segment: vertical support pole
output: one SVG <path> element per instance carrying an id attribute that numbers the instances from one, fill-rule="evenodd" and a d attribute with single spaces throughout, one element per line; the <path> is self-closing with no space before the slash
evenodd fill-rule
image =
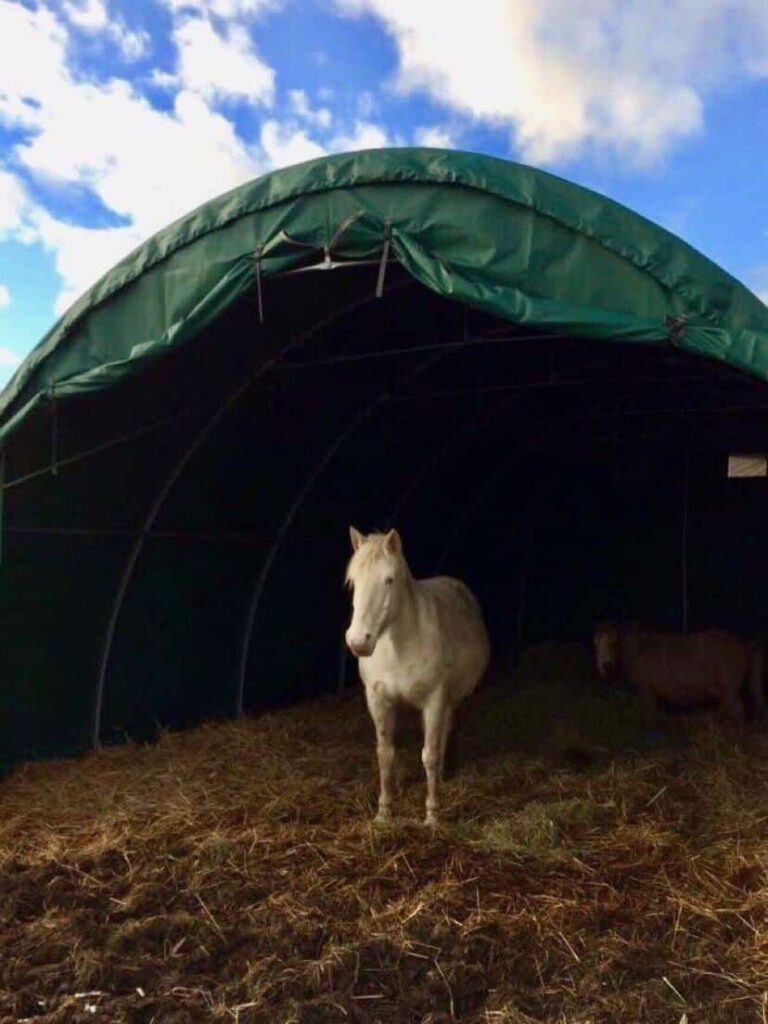
<path id="1" fill-rule="evenodd" d="M 516 645 L 518 658 L 520 657 L 525 633 L 525 619 L 529 579 L 529 570 L 532 560 L 533 546 L 535 538 L 535 521 L 533 517 L 535 506 L 530 509 L 531 516 L 526 546 L 521 563 L 518 596 L 518 604 L 516 618 Z"/>
<path id="2" fill-rule="evenodd" d="M 4 497 L 6 470 L 6 452 L 4 447 L 0 449 L 0 565 L 2 564 L 3 548 L 4 505 Z"/>
<path id="3" fill-rule="evenodd" d="M 101 741 L 101 728 L 108 666 L 120 613 L 133 573 L 146 541 L 156 520 L 175 484 L 211 432 L 231 407 L 235 406 L 253 385 L 279 362 L 287 354 L 318 332 L 326 328 L 341 316 L 352 312 L 367 303 L 368 298 L 353 302 L 316 323 L 308 330 L 292 338 L 277 352 L 262 363 L 257 370 L 224 399 L 190 443 L 159 490 L 136 538 L 121 576 L 110 614 L 103 644 L 97 681 L 92 726 L 92 744 L 95 750 L 99 748 Z M 407 281 L 392 289 L 406 287 Z"/>
<path id="4" fill-rule="evenodd" d="M 374 413 L 390 399 L 390 388 L 385 388 L 358 413 L 341 434 L 337 436 L 325 451 L 300 489 L 286 512 L 281 525 L 266 555 L 258 578 L 255 585 L 247 612 L 241 640 L 237 679 L 236 712 L 237 718 L 244 715 L 245 687 L 253 629 L 261 598 L 271 571 L 284 539 L 319 477 L 341 448 Z M 444 353 L 438 352 L 426 358 L 413 369 L 395 381 L 393 391 L 414 380 L 423 372 L 444 357 Z"/>
<path id="5" fill-rule="evenodd" d="M 254 254 L 255 276 L 257 303 L 257 308 L 259 323 L 262 326 L 264 322 L 263 296 L 262 290 L 261 263 L 263 250 L 263 246 L 259 245 L 256 249 Z"/>
<path id="6" fill-rule="evenodd" d="M 680 570 L 681 574 L 681 618 L 682 632 L 687 634 L 689 625 L 689 611 L 688 588 L 689 562 L 689 494 L 690 488 L 689 473 L 689 456 L 687 450 L 684 459 L 682 509 L 681 556 Z"/>
<path id="7" fill-rule="evenodd" d="M 386 271 L 389 259 L 392 235 L 392 229 L 391 222 L 387 221 L 385 228 L 385 234 L 384 241 L 377 279 L 375 296 L 378 300 L 383 297 Z"/>
<path id="8" fill-rule="evenodd" d="M 51 472 L 53 476 L 58 475 L 58 413 L 54 383 L 49 383 L 48 393 L 51 409 Z"/>

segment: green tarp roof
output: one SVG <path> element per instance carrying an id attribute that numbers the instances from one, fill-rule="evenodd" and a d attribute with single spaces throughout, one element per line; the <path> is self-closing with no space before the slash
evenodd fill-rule
<path id="1" fill-rule="evenodd" d="M 0 397 L 0 439 L 7 437 L 35 405 L 54 391 L 57 398 L 104 388 L 142 369 L 150 359 L 190 340 L 232 303 L 275 273 L 317 262 L 319 252 L 333 259 L 378 259 L 390 237 L 390 254 L 421 282 L 438 292 L 514 322 L 566 334 L 640 342 L 670 343 L 768 378 L 768 308 L 741 284 L 677 237 L 607 198 L 543 172 L 487 156 L 450 151 L 410 148 L 377 150 L 323 158 L 269 174 L 213 200 L 154 236 L 111 270 L 72 306 L 26 359 Z"/>

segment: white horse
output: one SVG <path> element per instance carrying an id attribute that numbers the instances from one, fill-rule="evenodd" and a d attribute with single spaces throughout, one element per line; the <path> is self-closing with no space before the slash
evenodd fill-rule
<path id="1" fill-rule="evenodd" d="M 476 688 L 488 665 L 491 646 L 478 602 L 462 581 L 447 577 L 414 580 L 404 556 L 398 531 L 366 536 L 350 526 L 353 553 L 347 569 L 346 582 L 353 590 L 353 613 L 345 642 L 357 658 L 369 710 L 376 730 L 380 785 L 377 821 L 387 821 L 391 816 L 395 713 L 398 703 L 405 703 L 422 710 L 424 737 L 422 759 L 427 779 L 426 824 L 436 824 L 438 808 L 437 784 L 443 769 L 446 748 L 456 706 Z"/>

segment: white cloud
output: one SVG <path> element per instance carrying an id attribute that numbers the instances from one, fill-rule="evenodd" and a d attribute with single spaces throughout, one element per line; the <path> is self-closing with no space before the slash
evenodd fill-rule
<path id="1" fill-rule="evenodd" d="M 3 58 L 0 62 L 0 124 L 5 120 L 12 125 L 29 128 L 37 127 L 44 115 L 41 107 L 42 101 L 54 96 L 62 84 L 64 59 L 67 36 L 65 29 L 47 8 L 30 10 L 18 4 L 0 3 L 0 36 L 3 40 Z"/>
<path id="2" fill-rule="evenodd" d="M 163 83 L 171 89 L 169 109 L 158 109 L 125 78 L 113 77 L 103 82 L 79 77 L 67 61 L 70 29 L 46 7 L 29 8 L 0 1 L 0 35 L 10 59 L 0 62 L 0 121 L 21 129 L 25 136 L 0 167 L 0 236 L 42 245 L 51 255 L 62 284 L 56 308 L 60 313 L 111 266 L 156 231 L 217 194 L 271 168 L 322 156 L 325 152 L 383 146 L 388 138 L 379 126 L 363 118 L 342 133 L 324 107 L 316 107 L 305 92 L 295 91 L 287 98 L 292 111 L 286 122 L 270 116 L 261 126 L 257 142 L 249 144 L 237 134 L 234 123 L 213 105 L 220 96 L 259 95 L 263 103 L 272 97 L 273 73 L 255 57 L 244 28 L 196 15 L 174 14 L 181 51 L 176 75 Z M 108 210 L 126 221 L 125 225 L 98 229 L 58 219 L 35 201 L 26 180 L 45 181 L 47 189 L 76 187 L 91 192 Z M 99 5 L 78 3 L 75 14 L 95 27 L 99 22 Z M 315 138 L 336 134 L 326 146 Z M 260 5 L 246 3 L 242 10 L 255 11 Z M 216 15 L 213 2 L 205 10 Z M 218 4 L 218 17 L 226 7 Z"/>
<path id="3" fill-rule="evenodd" d="M 0 346 L 0 367 L 7 370 L 11 370 L 16 368 L 20 364 L 21 360 L 20 356 L 7 347 Z M 5 374 L 6 378 L 9 374 Z"/>
<path id="4" fill-rule="evenodd" d="M 31 240 L 31 231 L 30 216 L 32 205 L 25 188 L 16 176 L 0 167 L 0 241 L 13 236 L 21 240 Z"/>
<path id="5" fill-rule="evenodd" d="M 392 145 L 392 141 L 388 137 L 384 129 L 375 123 L 364 121 L 356 121 L 351 132 L 337 135 L 328 145 L 331 152 L 342 152 L 380 148 Z"/>
<path id="6" fill-rule="evenodd" d="M 426 126 L 416 129 L 414 134 L 414 138 L 417 145 L 425 147 L 444 148 L 453 148 L 455 144 L 452 134 L 448 129 L 437 126 Z"/>
<path id="7" fill-rule="evenodd" d="M 151 83 L 159 88 L 166 89 L 177 89 L 179 82 L 178 75 L 156 68 L 152 70 L 150 77 Z"/>
<path id="8" fill-rule="evenodd" d="M 355 122 L 349 132 L 336 134 L 324 145 L 309 135 L 307 131 L 296 122 L 291 121 L 282 123 L 275 119 L 270 119 L 263 124 L 260 137 L 260 144 L 266 165 L 272 167 L 287 166 L 307 160 L 317 158 L 328 153 L 339 153 L 367 149 L 380 148 L 392 144 L 383 128 L 373 123 L 360 121 Z"/>
<path id="9" fill-rule="evenodd" d="M 0 311 L 10 306 L 12 300 L 10 290 L 7 285 L 0 283 Z M 0 360 L 2 357 L 0 349 Z"/>
<path id="10" fill-rule="evenodd" d="M 147 32 L 134 32 L 118 24 L 111 26 L 111 33 L 118 44 L 125 59 L 129 61 L 137 61 L 146 55 L 150 47 L 150 40 Z"/>
<path id="11" fill-rule="evenodd" d="M 376 101 L 372 92 L 365 90 L 357 96 L 357 111 L 358 117 L 362 120 L 367 120 L 371 118 L 376 109 Z"/>
<path id="12" fill-rule="evenodd" d="M 206 98 L 235 97 L 258 103 L 271 104 L 274 96 L 274 71 L 255 54 L 251 39 L 246 29 L 236 24 L 225 26 L 220 34 L 207 18 L 191 17 L 183 20 L 174 28 L 173 35 L 178 51 L 178 80 L 182 87 L 198 93 Z"/>
<path id="13" fill-rule="evenodd" d="M 76 121 L 55 120 L 30 145 L 20 149 L 20 157 L 30 168 L 51 178 L 57 175 L 90 186 L 108 208 L 131 219 L 130 226 L 97 230 L 63 223 L 38 210 L 34 217 L 34 224 L 42 243 L 55 253 L 56 268 L 65 286 L 56 307 L 61 310 L 113 264 L 151 234 L 216 194 L 252 176 L 262 168 L 236 135 L 230 122 L 210 109 L 200 97 L 184 91 L 176 97 L 172 113 L 160 113 L 132 95 L 125 83 L 113 83 L 111 89 L 93 94 L 87 91 L 73 99 L 69 116 L 76 115 Z M 75 122 L 91 135 L 91 144 L 66 130 Z"/>
<path id="14" fill-rule="evenodd" d="M 61 222 L 33 203 L 18 175 L 0 167 L 0 233 L 29 242 L 37 240 L 52 252 L 63 287 L 59 310 L 143 239 L 217 193 L 244 181 L 264 168 L 263 154 L 251 150 L 237 135 L 231 122 L 213 109 L 204 98 L 184 89 L 176 94 L 171 111 L 158 111 L 126 81 L 117 78 L 101 84 L 77 79 L 66 65 L 67 33 L 47 9 L 0 3 L 0 34 L 10 59 L 0 62 L 0 119 L 29 131 L 29 136 L 13 153 L 17 167 L 52 184 L 74 184 L 91 190 L 109 210 L 128 219 L 130 225 L 98 230 Z"/>
<path id="15" fill-rule="evenodd" d="M 107 9 L 103 0 L 69 0 L 62 6 L 68 19 L 73 23 L 87 30 L 94 30 L 103 29 L 108 23 Z"/>
<path id="16" fill-rule="evenodd" d="M 175 12 L 193 10 L 205 14 L 212 14 L 220 18 L 233 19 L 256 15 L 279 8 L 284 0 L 161 0 L 169 9 Z"/>
<path id="17" fill-rule="evenodd" d="M 104 0 L 66 0 L 62 8 L 69 22 L 84 31 L 94 34 L 102 33 L 113 40 L 117 44 L 123 55 L 128 61 L 139 60 L 149 49 L 149 38 L 147 33 L 130 31 L 120 20 L 111 16 Z"/>
<path id="18" fill-rule="evenodd" d="M 323 146 L 309 137 L 305 130 L 296 126 L 284 125 L 275 120 L 267 120 L 262 127 L 260 140 L 267 162 L 273 166 L 279 167 L 298 163 L 324 155 L 326 151 Z"/>
<path id="19" fill-rule="evenodd" d="M 6 346 L 0 346 L 0 387 L 4 387 L 11 377 L 21 361 L 21 357 L 15 352 Z"/>
<path id="20" fill-rule="evenodd" d="M 370 11 L 379 17 L 398 46 L 399 66 L 394 87 L 403 92 L 422 91 L 448 107 L 493 124 L 509 127 L 525 158 L 541 163 L 572 157 L 591 147 L 610 148 L 633 160 L 651 161 L 677 140 L 697 132 L 702 125 L 704 101 L 711 90 L 745 75 L 764 73 L 768 66 L 768 8 L 763 0 L 579 0 L 485 0 L 480 5 L 442 4 L 437 17 L 433 0 L 335 0 L 339 9 L 352 15 Z"/>
<path id="21" fill-rule="evenodd" d="M 55 268 L 62 281 L 63 287 L 56 300 L 55 309 L 57 313 L 62 314 L 80 294 L 95 282 L 115 264 L 139 244 L 142 239 L 141 233 L 130 227 L 123 228 L 95 229 L 69 224 L 52 217 L 38 210 L 36 216 L 37 237 L 41 244 L 53 254 Z"/>
<path id="22" fill-rule="evenodd" d="M 289 106 L 297 117 L 321 129 L 326 129 L 330 127 L 332 122 L 332 115 L 330 110 L 324 107 L 316 108 L 312 107 L 304 90 L 289 90 L 288 95 Z"/>
<path id="23" fill-rule="evenodd" d="M 17 148 L 17 159 L 31 171 L 51 180 L 73 182 L 91 188 L 111 211 L 131 217 L 140 229 L 153 228 L 211 195 L 211 189 L 230 187 L 252 173 L 256 163 L 226 118 L 212 110 L 202 98 L 186 91 L 176 95 L 172 112 L 159 112 L 122 80 L 114 80 L 101 88 L 87 84 L 71 87 L 63 93 L 59 102 L 46 102 L 40 133 Z"/>
<path id="24" fill-rule="evenodd" d="M 757 296 L 760 298 L 762 302 L 768 305 L 768 264 L 754 268 L 747 276 L 747 280 Z"/>

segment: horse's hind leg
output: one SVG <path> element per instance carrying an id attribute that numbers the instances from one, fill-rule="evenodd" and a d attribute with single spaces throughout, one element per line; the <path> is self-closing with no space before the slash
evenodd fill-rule
<path id="1" fill-rule="evenodd" d="M 366 696 L 370 714 L 376 730 L 378 764 L 379 768 L 380 790 L 376 820 L 381 822 L 389 820 L 391 816 L 393 767 L 395 754 L 394 740 L 395 718 L 395 705 L 366 687 Z"/>
<path id="2" fill-rule="evenodd" d="M 445 762 L 448 743 L 454 721 L 454 707 L 448 706 L 444 711 L 440 737 L 440 757 L 438 773 L 440 781 L 445 778 Z"/>
<path id="3" fill-rule="evenodd" d="M 721 696 L 719 710 L 723 720 L 726 724 L 738 733 L 744 725 L 745 715 L 744 707 L 739 691 L 730 688 L 724 690 Z"/>
<path id="4" fill-rule="evenodd" d="M 441 763 L 441 755 L 446 709 L 440 702 L 427 705 L 423 712 L 424 732 L 424 743 L 422 751 L 422 760 L 426 774 L 427 782 L 426 814 L 425 823 L 429 825 L 437 825 L 438 809 L 438 782 Z M 445 734 L 449 733 L 449 728 L 445 728 Z"/>

